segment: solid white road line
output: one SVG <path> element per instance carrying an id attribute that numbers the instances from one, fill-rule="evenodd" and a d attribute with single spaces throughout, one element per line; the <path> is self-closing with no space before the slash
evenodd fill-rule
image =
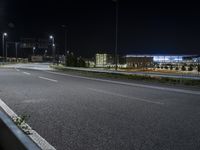
<path id="1" fill-rule="evenodd" d="M 40 76 L 38 77 L 41 79 L 42 79 L 54 82 L 59 82 L 56 80 L 52 79 Z"/>
<path id="2" fill-rule="evenodd" d="M 31 130 L 30 133 L 32 134 L 28 135 L 42 150 L 57 150 L 51 145 L 43 138 L 34 130 L 31 129 L 31 128 L 27 123 L 28 128 L 30 128 Z M 7 114 L 10 118 L 14 118 L 19 116 L 0 99 L 0 106 Z"/>
<path id="3" fill-rule="evenodd" d="M 29 75 L 31 74 L 27 72 L 23 72 L 24 74 Z"/>
<path id="4" fill-rule="evenodd" d="M 49 71 L 44 71 L 48 73 L 55 74 L 65 76 L 73 77 L 74 78 L 78 78 L 97 81 L 104 82 L 106 82 L 115 84 L 119 84 L 124 85 L 137 87 L 146 88 L 154 89 L 159 90 L 174 92 L 182 93 L 187 94 L 191 94 L 200 95 L 200 91 L 194 91 L 190 90 L 178 89 L 165 87 L 157 86 L 146 85 L 142 84 L 130 83 L 118 81 L 104 79 L 92 78 L 80 76 L 67 74 L 55 72 Z"/>
<path id="5" fill-rule="evenodd" d="M 102 90 L 90 88 L 87 88 L 90 90 L 101 93 L 115 96 L 124 98 L 131 99 L 144 102 L 149 103 L 162 105 L 165 103 L 159 102 L 158 102 L 146 99 L 136 97 L 124 95 L 112 92 L 110 92 Z"/>

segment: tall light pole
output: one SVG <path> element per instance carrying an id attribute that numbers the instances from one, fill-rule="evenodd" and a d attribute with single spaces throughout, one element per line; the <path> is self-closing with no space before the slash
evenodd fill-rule
<path id="1" fill-rule="evenodd" d="M 33 56 L 35 53 L 35 49 L 36 49 L 34 45 L 33 47 Z"/>
<path id="2" fill-rule="evenodd" d="M 16 56 L 16 63 L 17 61 L 18 55 L 17 57 L 18 53 L 18 44 L 20 43 L 16 42 L 15 43 Z"/>
<path id="3" fill-rule="evenodd" d="M 65 45 L 64 44 L 65 50 L 65 65 L 67 65 L 66 57 L 67 55 L 67 26 L 66 25 L 62 25 L 62 28 L 64 28 L 65 35 L 64 38 L 64 43 Z"/>
<path id="4" fill-rule="evenodd" d="M 5 42 L 4 44 L 5 40 L 6 36 L 7 38 L 7 33 L 3 33 L 2 36 L 2 43 L 3 57 L 3 61 L 5 58 L 4 54 L 5 52 Z M 7 47 L 6 49 L 6 60 L 7 58 Z"/>
<path id="5" fill-rule="evenodd" d="M 118 49 L 118 14 L 119 0 L 113 0 L 114 3 L 115 1 L 115 70 L 117 70 L 118 66 L 118 55 L 117 57 Z"/>
<path id="6" fill-rule="evenodd" d="M 54 38 L 51 34 L 49 37 L 52 43 L 52 50 L 53 60 L 53 64 L 55 61 L 55 47 Z"/>

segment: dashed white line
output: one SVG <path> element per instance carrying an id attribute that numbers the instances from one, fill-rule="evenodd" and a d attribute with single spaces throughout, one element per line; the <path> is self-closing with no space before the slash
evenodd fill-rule
<path id="1" fill-rule="evenodd" d="M 32 73 L 24 72 L 23 71 L 24 74 L 29 75 Z"/>
<path id="2" fill-rule="evenodd" d="M 20 70 L 16 68 L 14 69 L 19 72 Z"/>
<path id="3" fill-rule="evenodd" d="M 41 79 L 42 79 L 54 82 L 59 82 L 56 80 L 52 79 L 40 76 L 38 77 Z"/>
<path id="4" fill-rule="evenodd" d="M 27 123 L 28 128 L 30 128 L 31 130 L 30 133 L 32 134 L 28 135 L 42 150 L 57 150 L 51 145 L 43 138 L 34 130 L 31 129 L 31 128 Z M 10 118 L 17 117 L 19 116 L 0 99 L 0 106 Z"/>

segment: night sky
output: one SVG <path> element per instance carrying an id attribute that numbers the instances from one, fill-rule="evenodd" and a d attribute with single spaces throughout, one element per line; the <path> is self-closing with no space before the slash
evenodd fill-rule
<path id="1" fill-rule="evenodd" d="M 48 38 L 51 33 L 55 36 L 56 43 L 58 44 L 60 53 L 64 53 L 64 29 L 60 26 L 64 24 L 67 25 L 68 31 L 68 50 L 74 51 L 78 55 L 86 57 L 92 57 L 97 52 L 101 52 L 114 53 L 115 39 L 115 3 L 111 0 L 68 0 L 64 1 L 28 0 L 15 1 L 9 0 L 0 0 L 0 32 L 4 31 L 8 32 L 10 41 L 18 41 L 22 37 Z M 120 0 L 119 5 L 119 54 L 134 54 L 138 53 L 147 54 L 200 54 L 200 5 L 193 3 L 193 4 L 181 2 L 181 3 L 170 2 L 166 3 L 162 1 L 158 2 L 152 2 L 138 1 L 134 2 L 130 0 Z"/>

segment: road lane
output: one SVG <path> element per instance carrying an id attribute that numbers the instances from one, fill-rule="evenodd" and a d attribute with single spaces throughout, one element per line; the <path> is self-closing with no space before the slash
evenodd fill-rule
<path id="1" fill-rule="evenodd" d="M 138 148 L 151 150 L 160 149 L 199 149 L 200 129 L 199 130 L 200 122 L 199 115 L 200 103 L 198 95 L 147 88 L 130 86 L 80 78 L 76 78 L 68 76 L 62 76 L 40 71 L 29 71 L 31 75 L 25 77 L 22 72 L 18 72 L 14 70 L 0 70 L 0 98 L 18 114 L 29 114 L 31 117 L 28 123 L 49 142 L 58 149 L 140 149 Z M 147 99 L 156 102 L 162 103 L 165 105 L 157 105 L 134 100 L 134 97 L 142 99 Z M 51 82 L 44 80 L 40 80 L 38 76 L 54 79 L 60 81 L 57 83 Z M 108 94 L 91 90 L 106 91 Z M 114 96 L 109 93 L 114 93 Z"/>

